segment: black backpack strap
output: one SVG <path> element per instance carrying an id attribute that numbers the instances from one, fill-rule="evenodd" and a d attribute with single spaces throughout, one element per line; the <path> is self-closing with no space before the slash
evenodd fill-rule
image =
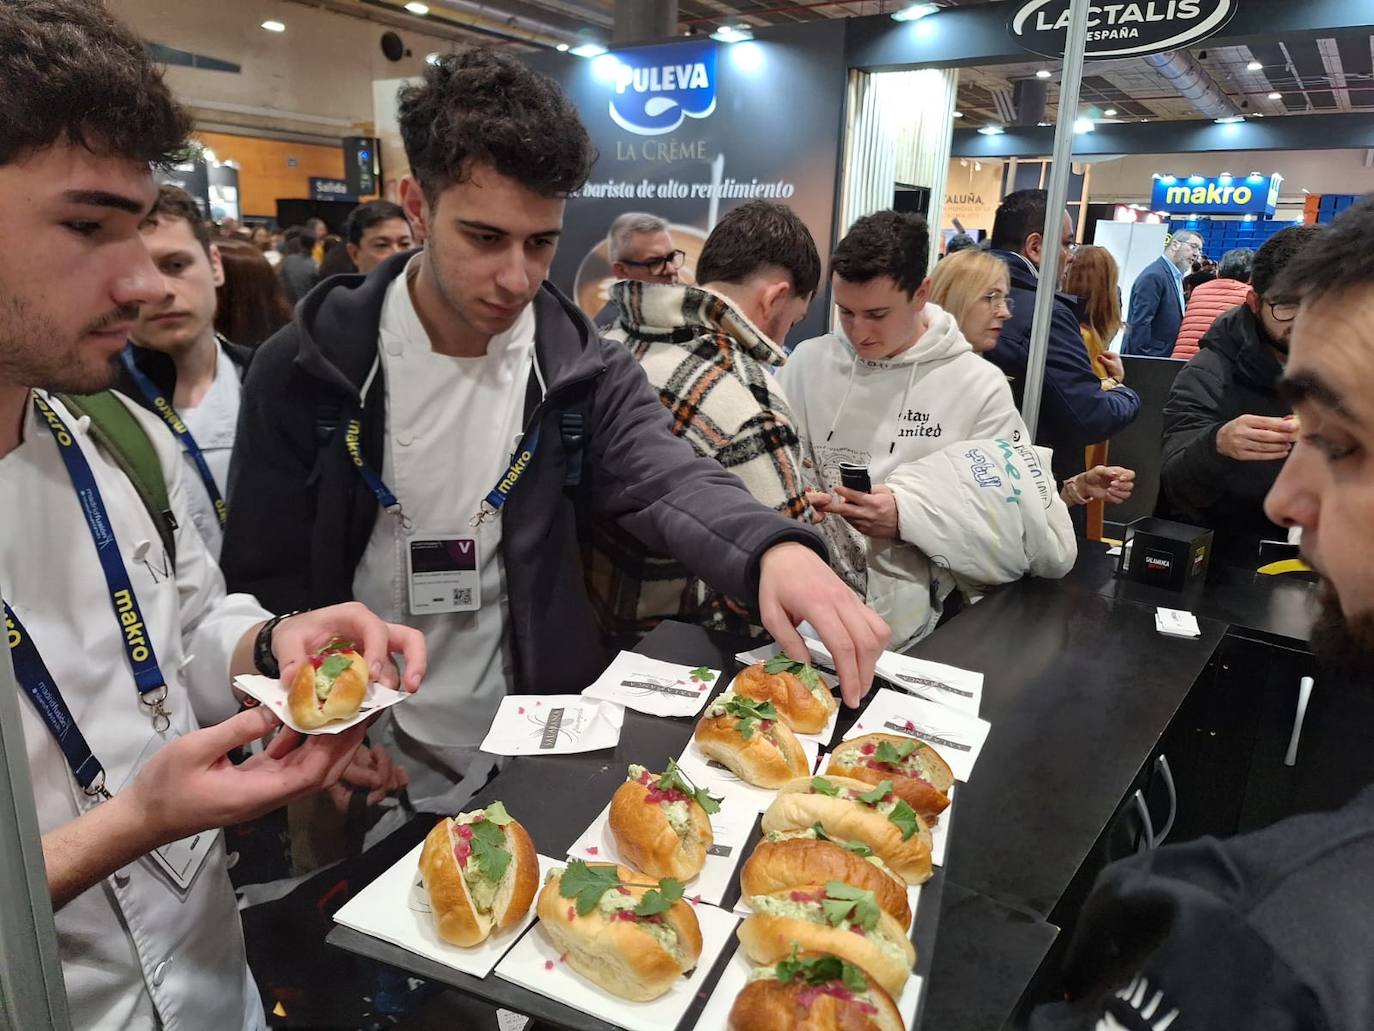
<path id="1" fill-rule="evenodd" d="M 562 412 L 560 419 L 560 433 L 566 461 L 564 488 L 576 488 L 582 483 L 583 473 L 583 454 L 586 430 L 586 420 L 583 411 L 576 409 Z"/>

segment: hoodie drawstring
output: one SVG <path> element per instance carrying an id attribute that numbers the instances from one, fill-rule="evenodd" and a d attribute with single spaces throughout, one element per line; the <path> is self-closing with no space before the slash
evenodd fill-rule
<path id="1" fill-rule="evenodd" d="M 856 353 L 852 358 L 851 370 L 847 385 L 833 419 L 826 437 L 827 443 L 831 441 L 842 412 L 850 394 L 856 377 L 859 359 Z"/>

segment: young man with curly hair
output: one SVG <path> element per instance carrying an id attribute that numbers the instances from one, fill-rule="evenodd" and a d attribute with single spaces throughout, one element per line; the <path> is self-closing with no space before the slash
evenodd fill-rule
<path id="1" fill-rule="evenodd" d="M 672 434 L 669 414 L 624 346 L 600 339 L 588 318 L 546 280 L 562 227 L 566 198 L 587 180 L 596 154 L 572 104 L 557 85 L 509 56 L 471 49 L 442 59 L 399 97 L 399 121 L 411 171 L 401 190 L 405 213 L 426 232 L 422 251 L 394 256 L 366 277 L 336 277 L 315 289 L 298 308 L 296 321 L 260 349 L 245 387 L 224 561 L 230 584 L 289 607 L 357 597 L 422 628 L 428 639 L 437 690 L 395 709 L 385 729 L 410 777 L 412 800 L 452 812 L 482 784 L 494 761 L 476 749 L 506 693 L 575 693 L 591 683 L 608 661 L 583 581 L 577 531 L 589 519 L 609 519 L 761 615 L 762 623 L 800 658 L 806 654 L 793 625 L 807 619 L 835 653 L 848 701 L 858 704 L 887 630 L 827 568 L 824 545 L 810 529 L 755 502 L 737 478 Z"/>

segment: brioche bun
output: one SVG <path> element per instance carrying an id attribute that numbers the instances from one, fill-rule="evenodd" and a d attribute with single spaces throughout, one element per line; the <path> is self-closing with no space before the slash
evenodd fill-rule
<path id="1" fill-rule="evenodd" d="M 827 685 L 821 680 L 824 691 L 812 692 L 799 677 L 789 672 L 767 673 L 765 663 L 759 662 L 742 670 L 736 675 L 731 690 L 738 695 L 760 701 L 772 702 L 783 722 L 798 733 L 817 734 L 824 729 L 837 704 Z"/>
<path id="2" fill-rule="evenodd" d="M 455 854 L 457 822 L 450 817 L 438 821 L 425 840 L 419 862 L 419 869 L 429 897 L 436 930 L 442 940 L 460 947 L 469 947 L 484 941 L 494 931 L 505 930 L 519 923 L 528 910 L 538 886 L 538 860 L 532 841 L 522 825 L 513 820 L 502 827 L 511 859 L 499 883 L 490 909 L 482 910 L 474 900 Z"/>
<path id="3" fill-rule="evenodd" d="M 778 721 L 765 733 L 756 722 L 754 732 L 747 741 L 736 729 L 741 721 L 728 713 L 717 716 L 705 716 L 696 726 L 694 737 L 703 754 L 723 765 L 745 782 L 765 788 L 777 788 L 791 780 L 810 772 L 806 755 L 790 728 Z M 773 734 L 776 744 L 770 741 L 769 734 Z"/>
<path id="4" fill-rule="evenodd" d="M 771 964 L 789 958 L 795 945 L 803 952 L 830 953 L 859 967 L 891 994 L 899 996 L 916 962 L 915 949 L 905 932 L 889 914 L 880 911 L 876 928 L 865 935 L 801 917 L 767 915 L 756 912 L 745 919 L 736 933 L 748 958 L 756 963 Z M 900 957 L 878 945 L 879 938 L 898 946 Z"/>
<path id="5" fill-rule="evenodd" d="M 913 739 L 893 734 L 873 733 L 847 741 L 835 750 L 827 766 L 827 773 L 859 780 L 874 786 L 884 780 L 891 780 L 895 794 L 907 802 L 917 813 L 929 819 L 936 817 L 949 805 L 948 793 L 954 782 L 954 777 L 947 762 L 932 748 L 921 742 L 902 767 L 912 769 L 912 774 L 870 766 L 868 762 L 876 762 L 871 755 L 863 755 L 863 748 L 870 745 L 875 748 L 885 742 L 895 746 Z"/>
<path id="6" fill-rule="evenodd" d="M 726 1031 L 886 1031 L 904 1031 L 904 1023 L 892 998 L 875 980 L 870 979 L 866 999 L 844 998 L 845 990 L 841 983 L 839 995 L 816 990 L 799 981 L 784 982 L 765 977 L 750 982 L 738 995 L 729 1015 Z"/>
<path id="7" fill-rule="evenodd" d="M 707 851 L 715 841 L 708 815 L 696 799 L 685 800 L 690 821 L 685 836 L 678 836 L 661 804 L 648 801 L 650 786 L 629 779 L 617 789 L 611 800 L 608 823 L 619 853 L 633 867 L 654 878 L 670 877 L 686 881 L 698 875 L 705 864 Z"/>
<path id="8" fill-rule="evenodd" d="M 829 881 L 839 881 L 856 888 L 873 892 L 880 907 L 904 928 L 911 926 L 912 915 L 905 884 L 860 856 L 833 842 L 813 839 L 799 838 L 775 842 L 760 841 L 741 870 L 739 879 L 743 896 L 772 895 L 792 890 L 812 891 L 824 888 Z"/>
<path id="9" fill-rule="evenodd" d="M 333 721 L 350 719 L 358 715 L 370 678 L 370 672 L 363 657 L 354 650 L 334 653 L 350 660 L 350 666 L 339 674 L 322 705 L 316 697 L 315 686 L 317 669 L 307 660 L 296 672 L 288 693 L 288 704 L 292 719 L 302 730 L 318 729 Z"/>

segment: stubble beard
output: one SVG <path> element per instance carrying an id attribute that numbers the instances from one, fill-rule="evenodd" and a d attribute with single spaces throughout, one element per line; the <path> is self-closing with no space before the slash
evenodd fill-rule
<path id="1" fill-rule="evenodd" d="M 1320 610 L 1312 630 L 1311 641 L 1312 650 L 1324 668 L 1338 674 L 1374 684 L 1374 613 L 1365 612 L 1352 617 L 1343 612 L 1338 596 L 1328 581 L 1323 579 L 1320 583 L 1318 594 Z"/>
<path id="2" fill-rule="evenodd" d="M 75 394 L 94 393 L 111 387 L 117 379 L 117 354 L 103 361 L 82 353 L 80 337 L 56 347 L 63 333 L 52 319 L 37 311 L 20 296 L 0 291 L 0 380 L 7 384 Z M 83 329 L 82 336 L 93 330 L 128 318 L 128 311 L 115 311 L 95 321 Z"/>

